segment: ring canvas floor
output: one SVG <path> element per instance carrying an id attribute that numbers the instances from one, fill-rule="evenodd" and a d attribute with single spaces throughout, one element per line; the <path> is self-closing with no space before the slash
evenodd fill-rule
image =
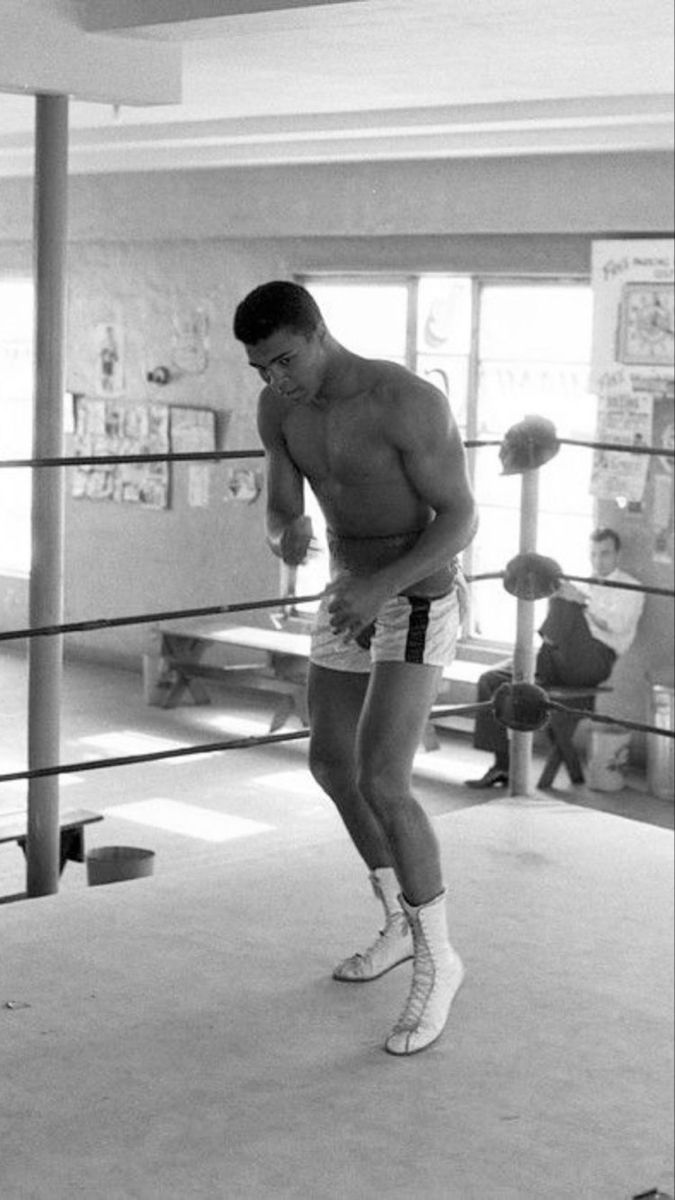
<path id="1" fill-rule="evenodd" d="M 381 1046 L 405 999 L 411 969 L 405 965 L 374 984 L 354 987 L 331 981 L 333 963 L 371 939 L 380 917 L 364 873 L 335 813 L 308 776 L 303 743 L 79 776 L 63 789 L 65 801 L 102 810 L 106 819 L 88 833 L 88 845 L 128 844 L 156 850 L 154 877 L 88 889 L 84 866 L 69 864 L 58 896 L 0 906 L 0 1190 L 4 1200 L 277 1200 L 535 1200 L 625 1200 L 656 1185 L 673 1194 L 672 1027 L 672 834 L 666 812 L 638 791 L 614 799 L 626 812 L 598 812 L 592 796 L 568 788 L 527 799 L 471 795 L 460 780 L 482 770 L 485 760 L 458 737 L 443 734 L 441 750 L 416 761 L 416 788 L 439 833 L 449 887 L 450 928 L 468 971 L 444 1036 L 431 1050 L 408 1060 L 392 1059 Z M 64 710 L 64 758 L 98 756 L 134 739 L 197 742 L 265 720 L 254 704 L 163 712 L 143 707 L 138 677 L 101 668 L 68 669 Z M 21 757 L 22 667 L 17 658 L 0 659 L 3 688 L 0 759 L 5 770 Z M 24 867 L 16 846 L 0 850 L 0 897 L 21 891 Z M 17 806 L 18 789 L 3 785 L 0 807 Z"/>

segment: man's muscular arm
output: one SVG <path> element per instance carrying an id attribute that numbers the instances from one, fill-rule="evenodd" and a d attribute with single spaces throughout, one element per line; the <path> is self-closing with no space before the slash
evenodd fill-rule
<path id="1" fill-rule="evenodd" d="M 258 408 L 258 428 L 266 453 L 267 475 L 267 504 L 266 519 L 267 541 L 272 551 L 288 565 L 296 566 L 305 561 L 313 536 L 311 519 L 304 515 L 304 491 L 302 475 L 289 455 L 283 435 L 281 400 L 266 388 L 261 395 Z"/>
<path id="2" fill-rule="evenodd" d="M 478 524 L 477 508 L 468 480 L 464 448 L 446 397 L 436 389 L 420 381 L 418 385 L 405 393 L 395 405 L 390 429 L 393 443 L 400 453 L 406 477 L 422 500 L 434 511 L 434 517 L 411 550 L 379 573 L 395 594 L 449 562 L 469 544 L 475 535 Z"/>

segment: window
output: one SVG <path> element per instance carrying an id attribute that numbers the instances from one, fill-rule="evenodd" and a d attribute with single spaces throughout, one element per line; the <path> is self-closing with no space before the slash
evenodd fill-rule
<path id="1" fill-rule="evenodd" d="M 0 278 L 0 459 L 27 458 L 31 456 L 32 431 L 33 355 L 33 286 L 30 278 Z M 0 469 L 0 572 L 25 575 L 30 569 L 31 472 L 26 469 Z"/>
<path id="2" fill-rule="evenodd" d="M 596 409 L 594 397 L 588 393 L 592 316 L 591 286 L 578 280 L 521 279 L 511 280 L 462 275 L 425 275 L 402 279 L 384 278 L 305 277 L 302 281 L 317 299 L 332 333 L 349 348 L 367 356 L 388 358 L 405 364 L 446 393 L 464 439 L 499 440 L 509 427 L 531 413 L 551 419 L 561 437 L 588 438 L 594 436 Z M 591 455 L 584 450 L 568 447 L 540 473 L 539 550 L 555 558 L 571 574 L 587 574 L 587 542 L 593 526 L 593 502 L 590 492 Z M 465 556 L 465 569 L 470 575 L 501 570 L 518 551 L 520 476 L 503 477 L 496 447 L 469 452 L 469 465 L 481 516 L 480 531 Z M 465 636 L 489 642 L 511 644 L 515 627 L 514 602 L 497 580 L 475 586 Z M 327 578 L 325 552 L 298 570 L 297 594 L 319 591 Z M 319 532 L 324 525 L 316 502 L 310 493 L 305 500 Z"/>

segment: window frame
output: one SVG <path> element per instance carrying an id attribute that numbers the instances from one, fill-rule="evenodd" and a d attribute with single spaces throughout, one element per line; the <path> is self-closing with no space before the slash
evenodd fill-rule
<path id="1" fill-rule="evenodd" d="M 499 273 L 492 272 L 444 269 L 405 271 L 344 271 L 327 269 L 296 272 L 293 279 L 303 286 L 334 284 L 345 287 L 365 284 L 406 286 L 408 299 L 405 361 L 407 368 L 417 374 L 420 355 L 418 343 L 420 280 L 432 277 L 445 278 L 452 276 L 469 280 L 471 288 L 471 320 L 467 360 L 466 423 L 463 436 L 467 442 L 478 438 L 479 419 L 481 307 L 483 293 L 488 288 L 529 287 L 590 288 L 591 280 L 589 273 L 575 272 L 564 273 L 558 272 L 534 273 L 530 271 Z M 473 615 L 470 589 L 461 638 L 462 646 L 488 651 L 508 651 L 512 643 L 496 641 L 473 632 Z M 461 556 L 466 575 L 472 574 L 476 548 L 473 541 Z M 471 485 L 475 486 L 477 449 L 468 449 L 467 454 L 467 467 Z"/>

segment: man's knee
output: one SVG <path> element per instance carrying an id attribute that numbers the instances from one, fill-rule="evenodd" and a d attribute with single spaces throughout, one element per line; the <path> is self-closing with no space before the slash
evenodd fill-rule
<path id="1" fill-rule="evenodd" d="M 341 794 L 347 789 L 354 786 L 354 764 L 351 756 L 346 752 L 341 752 L 339 748 L 313 738 L 309 750 L 308 764 L 312 776 L 322 789 L 330 796 Z"/>
<path id="2" fill-rule="evenodd" d="M 356 778 L 359 791 L 370 807 L 385 824 L 389 813 L 400 806 L 401 802 L 410 794 L 410 765 L 399 763 L 394 755 L 370 752 L 360 755 L 356 769 Z"/>

